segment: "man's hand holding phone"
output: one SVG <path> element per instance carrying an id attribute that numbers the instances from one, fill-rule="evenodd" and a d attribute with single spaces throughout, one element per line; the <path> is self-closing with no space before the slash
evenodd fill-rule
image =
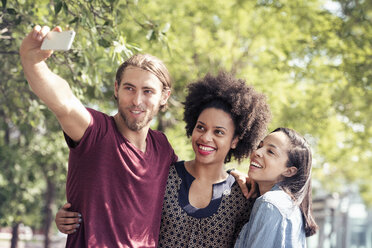
<path id="1" fill-rule="evenodd" d="M 50 57 L 54 50 L 58 50 L 69 49 L 73 40 L 74 36 L 74 32 L 72 31 L 62 32 L 61 27 L 55 27 L 50 33 L 50 28 L 47 26 L 42 26 L 36 25 L 30 33 L 26 37 L 22 42 L 20 49 L 21 60 L 23 65 L 26 66 L 32 64 L 36 64 L 45 60 Z M 47 49 L 49 50 L 42 50 L 41 48 L 44 41 L 46 44 L 42 47 Z M 58 35 L 54 35 L 57 33 L 63 33 Z M 51 36 L 48 40 L 47 36 Z M 65 44 L 67 41 L 67 45 Z"/>

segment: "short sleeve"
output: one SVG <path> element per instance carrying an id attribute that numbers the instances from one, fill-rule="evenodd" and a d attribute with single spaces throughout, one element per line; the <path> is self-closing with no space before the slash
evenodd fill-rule
<path id="1" fill-rule="evenodd" d="M 88 150 L 93 146 L 107 133 L 109 124 L 107 123 L 110 121 L 110 117 L 98 111 L 88 108 L 87 109 L 91 117 L 90 123 L 83 136 L 81 140 L 78 142 L 73 141 L 65 132 L 64 135 L 66 142 L 72 152 L 76 152 L 83 153 Z"/>

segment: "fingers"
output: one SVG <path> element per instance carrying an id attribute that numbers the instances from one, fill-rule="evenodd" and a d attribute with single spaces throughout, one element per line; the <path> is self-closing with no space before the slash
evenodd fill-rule
<path id="1" fill-rule="evenodd" d="M 42 28 L 38 25 L 37 25 L 33 28 L 32 33 L 32 38 L 37 39 L 37 37 L 41 29 Z"/>
<path id="2" fill-rule="evenodd" d="M 72 205 L 69 203 L 65 203 L 62 208 L 58 211 L 56 215 L 56 219 L 59 218 L 68 218 L 81 217 L 81 214 L 77 212 L 70 211 L 68 210 Z"/>
<path id="3" fill-rule="evenodd" d="M 247 184 L 246 185 L 247 179 L 246 174 L 242 173 L 237 170 L 234 170 L 229 173 L 235 178 L 235 179 L 241 189 L 242 192 L 246 199 L 247 199 L 251 196 L 249 192 L 249 190 Z"/>
<path id="4" fill-rule="evenodd" d="M 70 234 L 75 233 L 80 226 L 80 224 L 74 224 L 72 225 L 57 225 L 58 230 L 63 233 L 66 234 Z"/>
<path id="5" fill-rule="evenodd" d="M 256 188 L 252 187 L 251 188 L 247 193 L 247 195 L 245 195 L 246 199 L 248 199 L 252 197 L 254 197 L 254 195 L 256 192 L 255 193 L 255 189 Z M 247 185 L 247 189 L 248 189 L 248 185 L 246 184 Z"/>
<path id="6" fill-rule="evenodd" d="M 65 203 L 62 207 L 62 209 L 66 210 L 72 206 L 71 203 Z"/>
<path id="7" fill-rule="evenodd" d="M 52 50 L 41 50 L 41 44 L 43 40 L 47 35 L 51 29 L 47 26 L 45 26 L 41 27 L 40 25 L 36 25 L 28 35 L 24 38 L 20 47 L 20 53 L 23 66 L 25 66 L 38 63 L 44 61 L 49 57 L 50 57 L 53 52 Z"/>
<path id="8" fill-rule="evenodd" d="M 76 232 L 77 228 L 79 228 L 82 221 L 81 214 L 77 212 L 68 211 L 68 210 L 71 206 L 70 202 L 63 205 L 63 206 L 57 213 L 56 215 L 55 222 L 59 231 L 66 234 L 71 234 L 75 232 Z"/>
<path id="9" fill-rule="evenodd" d="M 79 226 L 80 228 L 80 224 L 75 224 L 67 225 L 59 224 L 61 225 L 57 225 L 58 229 L 62 232 L 65 233 L 63 232 L 68 232 L 76 230 Z"/>
<path id="10" fill-rule="evenodd" d="M 248 176 L 246 182 L 248 183 L 246 183 L 249 189 L 249 191 L 248 198 L 253 197 L 251 198 L 256 197 L 258 196 L 258 187 L 255 181 L 251 179 Z"/>
<path id="11" fill-rule="evenodd" d="M 60 26 L 56 26 L 55 29 L 54 27 L 52 31 L 61 32 L 62 32 L 62 28 Z"/>
<path id="12" fill-rule="evenodd" d="M 56 218 L 56 223 L 66 225 L 78 224 L 82 222 L 82 219 L 80 217 L 74 218 L 66 218 L 62 217 L 64 218 Z"/>
<path id="13" fill-rule="evenodd" d="M 77 231 L 77 230 L 80 226 L 80 224 L 82 221 L 82 219 L 80 218 L 64 218 L 60 219 L 56 219 L 56 224 L 58 229 L 61 233 L 70 234 L 71 234 Z"/>
<path id="14" fill-rule="evenodd" d="M 36 25 L 33 29 L 31 33 L 32 33 L 32 38 L 38 40 L 38 41 L 42 41 L 47 35 L 50 31 L 50 28 L 47 26 L 45 26 L 41 27 L 40 25 Z M 52 31 L 62 32 L 62 28 L 60 26 L 56 26 Z"/>
<path id="15" fill-rule="evenodd" d="M 59 218 L 76 218 L 74 217 L 78 218 L 81 217 L 81 214 L 77 212 L 73 212 L 64 210 L 60 209 L 62 210 L 59 210 L 57 214 Z"/>
<path id="16" fill-rule="evenodd" d="M 79 213 L 75 212 L 66 211 L 62 209 L 61 209 L 57 212 L 56 216 L 56 220 L 58 217 L 58 219 L 67 218 L 77 218 L 81 216 Z"/>
<path id="17" fill-rule="evenodd" d="M 81 224 L 82 220 L 81 218 L 56 218 L 55 220 L 58 230 L 63 233 L 67 234 L 71 234 L 77 231 L 77 228 L 79 228 Z"/>
<path id="18" fill-rule="evenodd" d="M 248 199 L 250 197 L 251 193 L 250 193 L 247 185 L 245 181 L 246 180 L 242 180 L 241 179 L 237 180 L 237 181 L 240 187 L 242 192 L 246 199 Z"/>
<path id="19" fill-rule="evenodd" d="M 45 26 L 41 27 L 40 25 L 36 25 L 33 29 L 32 37 L 37 40 L 40 41 L 42 41 L 49 32 L 50 30 L 51 29 L 47 26 Z"/>

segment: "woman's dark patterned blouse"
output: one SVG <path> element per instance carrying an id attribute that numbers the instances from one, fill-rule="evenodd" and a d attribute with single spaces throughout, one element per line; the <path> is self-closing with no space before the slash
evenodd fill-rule
<path id="1" fill-rule="evenodd" d="M 159 240 L 159 247 L 169 247 L 173 248 L 178 247 L 214 247 L 233 247 L 239 233 L 244 224 L 248 221 L 251 210 L 253 204 L 253 200 L 246 200 L 243 195 L 240 188 L 231 175 L 224 181 L 213 185 L 213 194 L 211 202 L 206 208 L 200 209 L 195 208 L 189 203 L 188 198 L 189 190 L 194 177 L 189 174 L 185 168 L 183 160 L 171 166 L 168 178 L 164 199 Z"/>

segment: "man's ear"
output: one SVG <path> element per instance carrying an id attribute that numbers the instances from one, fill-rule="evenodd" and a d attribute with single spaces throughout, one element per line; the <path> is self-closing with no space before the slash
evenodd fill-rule
<path id="1" fill-rule="evenodd" d="M 165 89 L 167 90 L 163 90 L 161 98 L 161 105 L 165 105 L 166 104 L 168 99 L 169 99 L 171 92 L 171 90 L 169 89 Z"/>
<path id="2" fill-rule="evenodd" d="M 281 174 L 285 177 L 290 177 L 294 176 L 297 172 L 297 168 L 293 166 L 291 167 L 287 167 L 286 170 Z"/>
<path id="3" fill-rule="evenodd" d="M 236 137 L 232 140 L 231 147 L 231 149 L 235 149 L 236 148 L 239 141 L 239 139 L 240 138 Z"/>

